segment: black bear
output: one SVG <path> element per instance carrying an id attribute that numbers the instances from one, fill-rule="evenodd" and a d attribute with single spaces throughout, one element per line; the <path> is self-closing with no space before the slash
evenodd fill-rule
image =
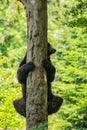
<path id="1" fill-rule="evenodd" d="M 42 63 L 42 65 L 45 69 L 47 73 L 47 77 L 48 91 L 48 115 L 49 115 L 58 111 L 62 104 L 63 100 L 62 98 L 58 96 L 54 96 L 52 93 L 51 87 L 51 83 L 54 79 L 56 70 L 54 66 L 52 64 L 50 60 L 50 55 L 54 53 L 56 51 L 48 42 L 47 58 L 47 60 L 44 60 Z M 26 79 L 28 75 L 28 73 L 34 69 L 35 67 L 34 63 L 32 62 L 26 63 L 26 54 L 25 56 L 21 62 L 18 69 L 17 73 L 17 77 L 20 84 L 21 82 L 22 87 L 22 91 L 23 97 L 19 99 L 14 100 L 13 103 L 14 106 L 17 112 L 23 116 L 26 117 Z"/>

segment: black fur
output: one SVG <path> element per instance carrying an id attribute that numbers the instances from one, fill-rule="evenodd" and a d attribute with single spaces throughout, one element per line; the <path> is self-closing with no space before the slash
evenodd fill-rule
<path id="1" fill-rule="evenodd" d="M 50 55 L 54 53 L 56 50 L 52 48 L 50 44 L 48 42 L 48 59 L 43 61 L 42 64 L 45 69 L 47 73 L 47 77 L 48 91 L 48 114 L 51 114 L 57 112 L 61 105 L 63 101 L 63 99 L 62 98 L 58 96 L 54 96 L 52 93 L 51 86 L 51 82 L 54 80 L 55 76 L 56 69 L 55 68 L 52 64 L 50 60 Z M 22 91 L 23 97 L 19 99 L 13 101 L 13 104 L 17 112 L 25 117 L 26 117 L 26 79 L 28 75 L 28 73 L 34 69 L 35 67 L 34 63 L 31 62 L 27 63 L 26 62 L 26 54 L 25 56 L 21 62 L 18 69 L 17 73 L 17 77 L 20 84 L 21 82 L 22 87 Z"/>

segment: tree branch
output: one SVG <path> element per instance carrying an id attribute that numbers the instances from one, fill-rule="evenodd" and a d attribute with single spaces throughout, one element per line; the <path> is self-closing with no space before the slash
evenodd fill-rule
<path id="1" fill-rule="evenodd" d="M 24 5 L 26 5 L 26 0 L 17 0 L 19 1 Z"/>

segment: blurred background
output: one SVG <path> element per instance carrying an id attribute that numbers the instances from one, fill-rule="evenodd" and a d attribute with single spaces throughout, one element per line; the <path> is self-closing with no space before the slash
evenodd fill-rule
<path id="1" fill-rule="evenodd" d="M 48 40 L 54 47 L 57 51 L 51 58 L 53 63 L 56 68 L 56 75 L 55 80 L 52 84 L 52 90 L 55 95 L 63 96 L 64 100 L 63 104 L 60 110 L 56 113 L 48 117 L 49 119 L 49 130 L 87 130 L 87 0 L 48 0 Z M 0 0 L 0 128 L 5 128 L 8 126 L 12 130 L 20 130 L 24 129 L 26 124 L 25 119 L 16 112 L 12 104 L 13 100 L 22 96 L 21 93 L 21 85 L 17 81 L 16 77 L 16 73 L 18 66 L 26 51 L 27 45 L 27 39 L 26 16 L 24 8 L 22 4 L 16 0 Z"/>

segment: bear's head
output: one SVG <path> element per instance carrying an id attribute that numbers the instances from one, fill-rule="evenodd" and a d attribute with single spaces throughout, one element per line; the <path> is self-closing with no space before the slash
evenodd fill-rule
<path id="1" fill-rule="evenodd" d="M 55 50 L 49 42 L 48 44 L 48 48 L 47 53 L 48 57 L 52 54 L 56 52 L 56 48 Z"/>

